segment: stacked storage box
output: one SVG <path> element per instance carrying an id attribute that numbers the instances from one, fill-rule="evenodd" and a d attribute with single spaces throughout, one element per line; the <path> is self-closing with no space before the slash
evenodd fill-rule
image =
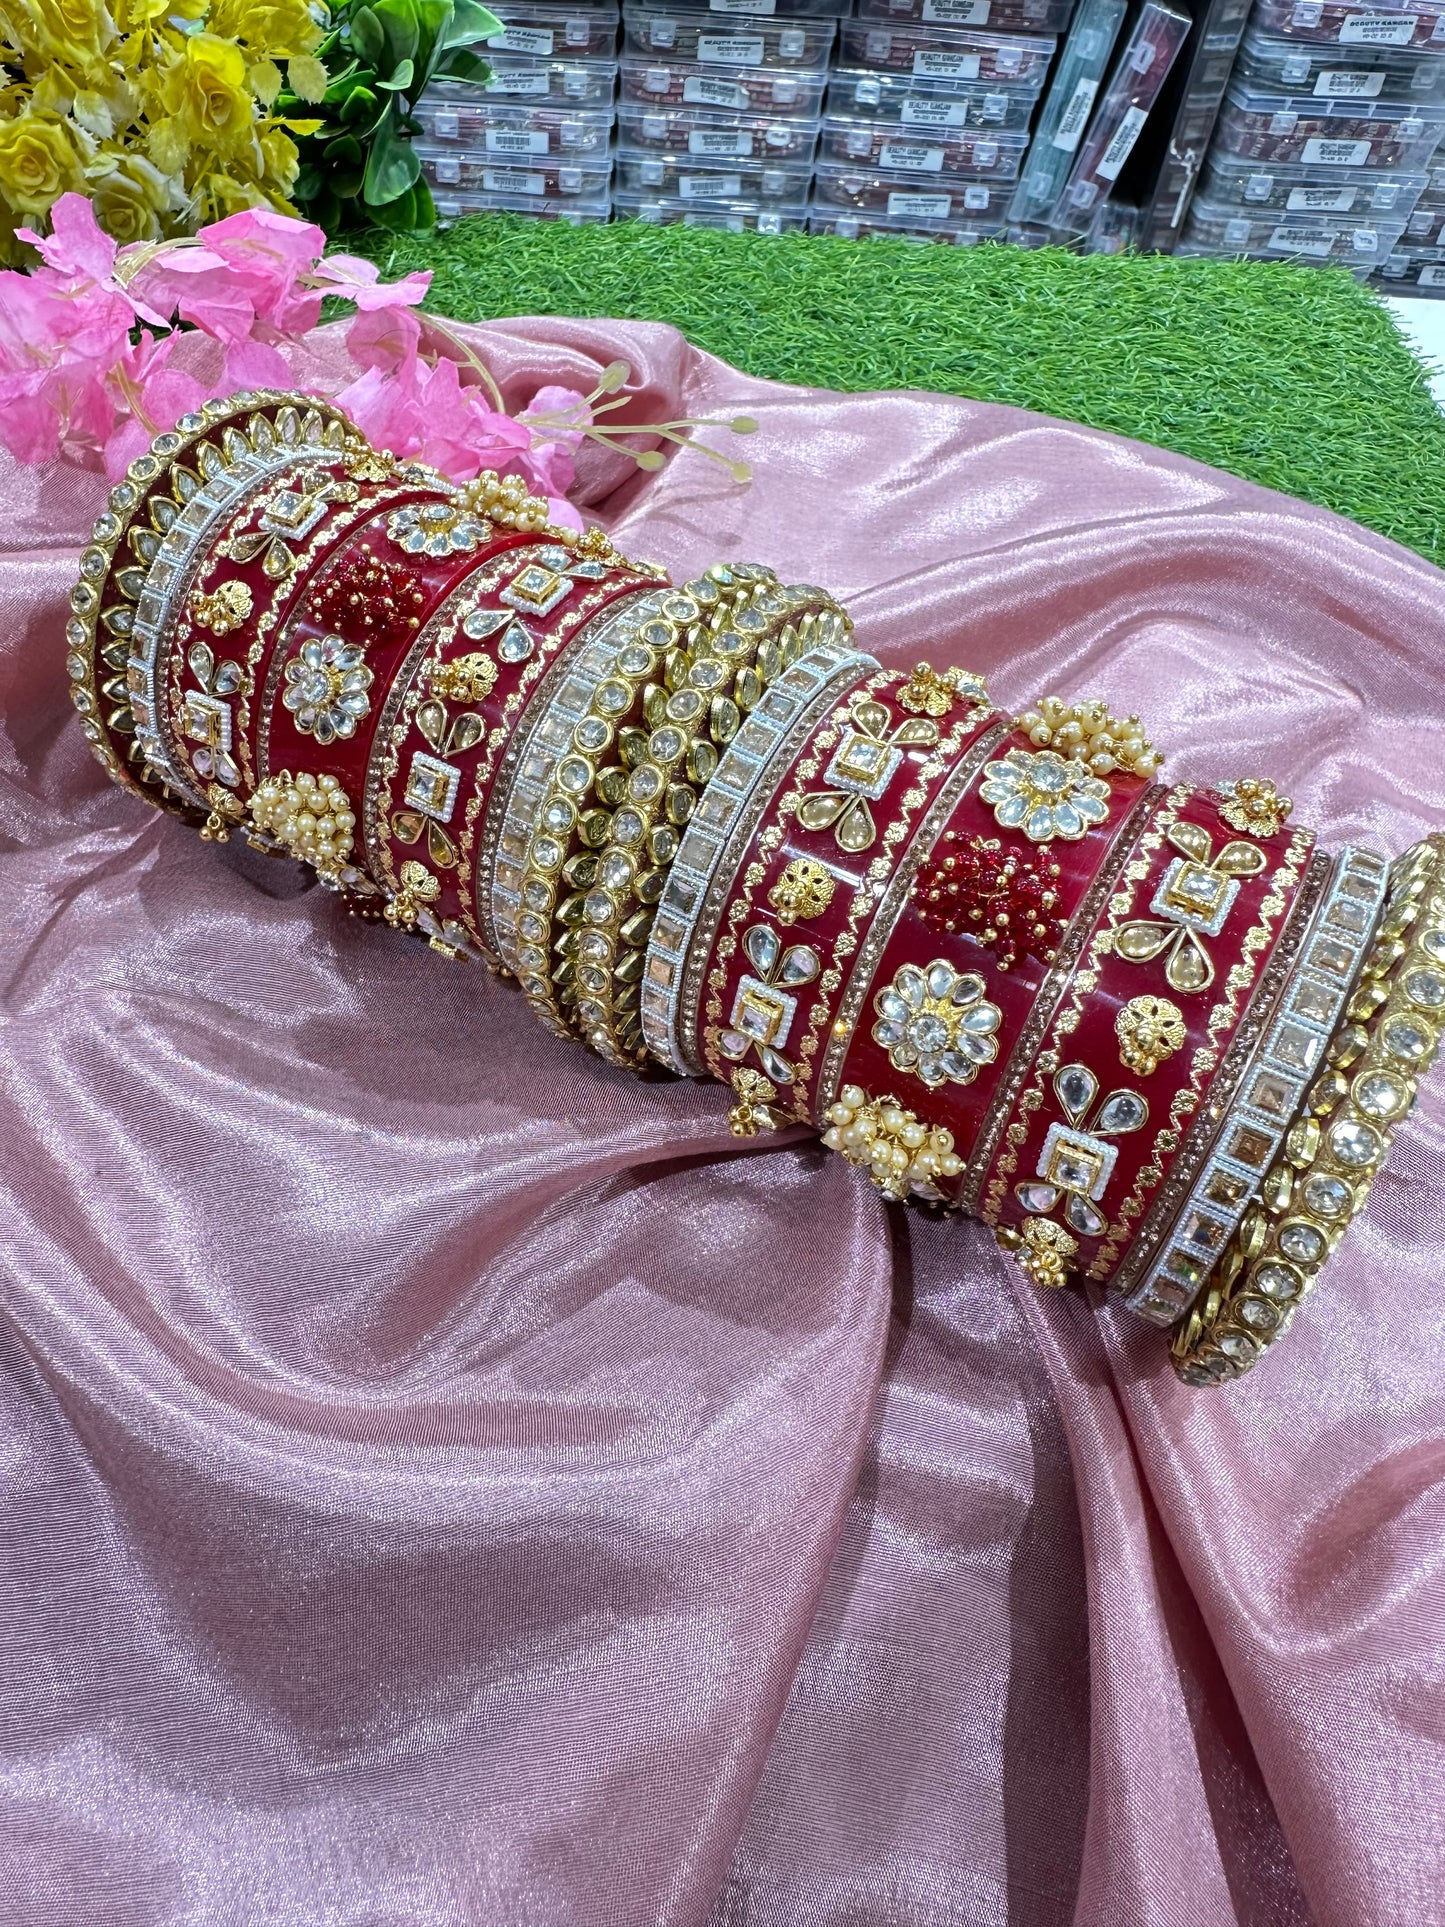
<path id="1" fill-rule="evenodd" d="M 854 238 L 884 234 L 966 243 L 1003 233 L 1009 203 L 1029 141 L 1029 125 L 1074 0 L 859 0 L 858 17 L 842 22 L 837 67 L 831 78 L 813 189 L 812 231 Z"/>
<path id="2" fill-rule="evenodd" d="M 1339 264 L 1362 276 L 1380 269 L 1398 250 L 1430 177 L 1430 163 L 1445 131 L 1445 0 L 1415 0 L 1407 7 L 1383 7 L 1368 0 L 1257 0 L 1179 252 Z"/>
<path id="3" fill-rule="evenodd" d="M 494 71 L 487 88 L 460 82 L 433 83 L 414 112 L 425 130 L 415 143 L 441 219 L 479 211 L 512 210 L 580 222 L 606 221 L 610 214 L 619 13 L 617 0 L 509 0 L 500 10 L 506 31 L 488 43 L 487 57 Z"/>
<path id="4" fill-rule="evenodd" d="M 1445 298 L 1445 164 L 1432 167 L 1414 208 L 1407 219 L 1403 236 L 1373 279 L 1381 289 L 1406 295 Z"/>
<path id="5" fill-rule="evenodd" d="M 655 222 L 683 222 L 776 232 L 804 227 L 820 116 L 837 19 L 850 0 L 714 0 L 707 10 L 677 10 L 625 0 L 615 203 L 617 215 Z"/>

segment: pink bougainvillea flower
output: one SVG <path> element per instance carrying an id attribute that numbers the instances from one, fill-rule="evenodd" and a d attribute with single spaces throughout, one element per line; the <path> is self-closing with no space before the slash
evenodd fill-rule
<path id="1" fill-rule="evenodd" d="M 72 191 L 61 196 L 50 209 L 52 233 L 46 238 L 27 226 L 15 229 L 16 236 L 36 249 L 46 265 L 68 281 L 108 282 L 113 274 L 118 244 L 98 226 L 90 199 Z"/>
<path id="2" fill-rule="evenodd" d="M 323 291 L 351 300 L 360 312 L 418 305 L 425 297 L 433 278 L 431 271 L 416 271 L 395 282 L 381 283 L 375 263 L 344 254 L 335 254 L 316 261 L 309 279 L 329 284 Z"/>

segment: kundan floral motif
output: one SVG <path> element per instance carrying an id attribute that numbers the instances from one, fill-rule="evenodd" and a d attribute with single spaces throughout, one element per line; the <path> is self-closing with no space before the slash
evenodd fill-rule
<path id="1" fill-rule="evenodd" d="M 423 554 L 436 558 L 475 552 L 489 537 L 490 531 L 486 523 L 475 518 L 455 502 L 433 500 L 412 504 L 391 514 L 386 521 L 387 535 L 392 542 L 409 554 Z"/>
<path id="2" fill-rule="evenodd" d="M 359 646 L 345 642 L 338 634 L 307 640 L 286 666 L 282 701 L 300 732 L 313 735 L 321 745 L 352 737 L 359 721 L 369 713 L 372 673 Z"/>
<path id="3" fill-rule="evenodd" d="M 1044 1217 L 1061 1206 L 1070 1232 L 1093 1238 L 1101 1237 L 1108 1227 L 1108 1217 L 1098 1209 L 1117 1160 L 1117 1147 L 1110 1140 L 1142 1128 L 1149 1116 L 1148 1102 L 1137 1092 L 1119 1088 L 1100 1100 L 1100 1081 L 1086 1065 L 1075 1063 L 1058 1070 L 1052 1084 L 1067 1121 L 1050 1125 L 1039 1155 L 1035 1179 L 1015 1185 L 1015 1196 L 1026 1212 Z"/>
<path id="4" fill-rule="evenodd" d="M 816 831 L 832 829 L 836 843 L 845 851 L 856 854 L 872 846 L 879 832 L 870 805 L 882 798 L 909 747 L 934 748 L 939 740 L 939 725 L 930 717 L 907 718 L 895 725 L 886 704 L 858 696 L 851 705 L 851 726 L 824 773 L 825 789 L 803 796 L 797 807 L 797 819 L 805 828 Z"/>
<path id="5" fill-rule="evenodd" d="M 797 1012 L 797 998 L 791 993 L 816 979 L 822 966 L 818 954 L 809 945 L 784 946 L 777 933 L 764 923 L 750 926 L 743 939 L 743 950 L 755 973 L 741 977 L 735 995 L 729 1027 L 719 1032 L 719 1049 L 731 1060 L 738 1063 L 755 1050 L 765 1073 L 775 1084 L 788 1085 L 794 1080 L 794 1067 L 783 1054 Z"/>
<path id="6" fill-rule="evenodd" d="M 877 994 L 874 1001 L 879 1016 L 871 1034 L 888 1052 L 893 1069 L 917 1075 L 931 1089 L 948 1082 L 966 1084 L 975 1078 L 980 1066 L 996 1060 L 1001 1010 L 986 998 L 984 978 L 974 973 L 960 974 L 945 960 L 937 959 L 924 970 L 908 963 L 900 967 L 891 984 Z"/>
<path id="7" fill-rule="evenodd" d="M 1240 879 L 1258 874 L 1266 865 L 1266 855 L 1257 845 L 1244 841 L 1230 841 L 1215 855 L 1211 835 L 1198 824 L 1177 822 L 1168 832 L 1168 840 L 1181 854 L 1168 865 L 1149 906 L 1158 920 L 1136 919 L 1123 924 L 1114 939 L 1118 954 L 1128 962 L 1146 963 L 1166 952 L 1165 977 L 1171 988 L 1186 994 L 1201 992 L 1215 980 L 1215 966 L 1203 939 L 1219 936 L 1239 893 Z"/>
<path id="8" fill-rule="evenodd" d="M 1110 790 L 1107 781 L 1090 773 L 1083 763 L 1050 750 L 1035 752 L 1013 749 L 1002 760 L 986 765 L 979 793 L 982 800 L 993 807 L 996 822 L 1003 828 L 1019 830 L 1033 842 L 1044 844 L 1058 838 L 1077 841 L 1108 817 Z"/>

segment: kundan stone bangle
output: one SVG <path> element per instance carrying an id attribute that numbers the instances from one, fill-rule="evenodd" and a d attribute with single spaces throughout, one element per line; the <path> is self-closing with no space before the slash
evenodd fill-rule
<path id="1" fill-rule="evenodd" d="M 308 863 L 352 912 L 515 975 L 541 1021 L 623 1063 L 724 1078 L 738 1135 L 809 1121 L 890 1200 L 914 1196 L 981 1214 L 1038 1286 L 1089 1278 L 1168 1331 L 1173 1368 L 1191 1385 L 1217 1385 L 1253 1367 L 1284 1331 L 1379 1171 L 1445 1031 L 1445 839 L 1434 836 L 1396 863 L 1358 847 L 1329 858 L 1268 779 L 1162 787 L 1143 725 L 1095 700 L 1045 696 L 1016 720 L 992 711 L 980 680 L 960 670 L 887 671 L 853 646 L 847 614 L 818 589 L 785 590 L 759 565 L 716 565 L 679 588 L 617 553 L 602 533 L 559 530 L 517 481 L 486 474 L 463 488 L 371 449 L 334 409 L 270 392 L 207 406 L 131 465 L 83 554 L 66 634 L 73 699 L 90 746 L 114 780 L 217 840 L 233 834 Z"/>

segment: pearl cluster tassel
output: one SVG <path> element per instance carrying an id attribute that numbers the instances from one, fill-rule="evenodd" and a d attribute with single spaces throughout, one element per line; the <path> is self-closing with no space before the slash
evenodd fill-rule
<path id="1" fill-rule="evenodd" d="M 1164 758 L 1152 748 L 1136 715 L 1122 720 L 1110 714 L 1103 702 L 1096 699 L 1067 704 L 1061 698 L 1050 696 L 1041 699 L 1037 709 L 1018 717 L 1018 724 L 1036 748 L 1051 748 L 1063 756 L 1082 762 L 1094 776 L 1105 777 L 1117 769 L 1148 779 L 1161 767 Z"/>
<path id="2" fill-rule="evenodd" d="M 345 791 L 333 775 L 280 772 L 264 780 L 251 800 L 250 810 L 257 827 L 270 835 L 295 856 L 313 864 L 323 881 L 335 884 L 352 851 L 356 818 Z"/>
<path id="3" fill-rule="evenodd" d="M 891 1096 L 872 1099 L 857 1085 L 846 1085 L 826 1114 L 828 1127 L 821 1141 L 870 1174 L 886 1198 L 899 1202 L 911 1194 L 936 1199 L 943 1196 L 937 1180 L 957 1178 L 963 1171 L 963 1160 L 955 1153 L 953 1135 L 943 1127 L 929 1128 Z"/>

